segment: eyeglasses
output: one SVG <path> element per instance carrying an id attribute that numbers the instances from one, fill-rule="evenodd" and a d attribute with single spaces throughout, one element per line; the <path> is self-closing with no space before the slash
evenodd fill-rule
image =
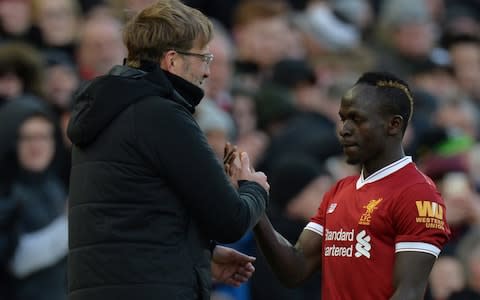
<path id="1" fill-rule="evenodd" d="M 177 50 L 174 50 L 178 53 L 183 55 L 199 57 L 200 59 L 208 65 L 213 61 L 214 57 L 214 55 L 210 53 L 204 54 L 190 52 L 186 52 Z"/>

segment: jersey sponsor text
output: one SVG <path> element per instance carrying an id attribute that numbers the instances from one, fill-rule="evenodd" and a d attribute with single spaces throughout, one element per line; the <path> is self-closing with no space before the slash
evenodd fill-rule
<path id="1" fill-rule="evenodd" d="M 335 244 L 325 246 L 324 251 L 324 256 L 349 257 L 353 257 L 354 254 L 356 258 L 363 256 L 370 258 L 370 254 L 371 246 L 370 242 L 371 238 L 370 237 L 365 230 L 360 231 L 356 236 L 353 228 L 351 231 L 345 231 L 342 229 L 335 231 L 330 230 L 326 229 L 325 240 L 328 241 L 333 241 L 350 242 L 345 246 L 339 246 Z M 356 251 L 353 253 L 354 246 Z M 353 242 L 356 242 L 355 246 Z"/>
<path id="2" fill-rule="evenodd" d="M 429 201 L 416 201 L 416 204 L 418 213 L 418 217 L 416 217 L 416 222 L 425 224 L 426 229 L 427 228 L 445 230 L 445 226 L 443 208 L 442 206 L 435 202 Z"/>
<path id="3" fill-rule="evenodd" d="M 325 240 L 330 241 L 328 240 L 341 241 L 353 241 L 354 239 L 354 232 L 353 228 L 351 231 L 343 231 L 343 229 L 341 229 L 338 231 L 333 231 L 326 229 Z"/>

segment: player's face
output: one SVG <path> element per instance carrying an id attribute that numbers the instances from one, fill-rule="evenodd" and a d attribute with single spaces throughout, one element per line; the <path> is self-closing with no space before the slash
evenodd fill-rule
<path id="1" fill-rule="evenodd" d="M 210 64 L 213 59 L 212 55 L 209 50 L 208 46 L 201 48 L 199 47 L 195 47 L 188 51 L 180 53 L 181 52 L 177 51 L 179 58 L 179 64 L 177 68 L 175 74 L 183 78 L 197 86 L 202 88 L 205 79 L 209 77 L 210 73 Z"/>
<path id="2" fill-rule="evenodd" d="M 345 94 L 341 101 L 339 113 L 341 121 L 339 128 L 339 140 L 343 148 L 343 151 L 349 164 L 364 164 L 373 160 L 378 160 L 382 158 L 385 147 L 386 139 L 386 123 L 381 114 L 377 106 L 378 102 L 376 101 L 374 88 L 366 85 L 356 85 Z"/>

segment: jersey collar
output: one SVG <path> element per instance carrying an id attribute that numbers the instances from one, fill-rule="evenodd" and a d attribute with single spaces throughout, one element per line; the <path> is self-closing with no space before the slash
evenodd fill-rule
<path id="1" fill-rule="evenodd" d="M 397 171 L 404 167 L 408 164 L 413 162 L 412 157 L 410 156 L 406 156 L 401 159 L 394 162 L 377 171 L 369 176 L 365 179 L 364 180 L 363 172 L 363 168 L 360 175 L 356 183 L 356 188 L 357 190 L 369 183 L 371 183 L 379 180 L 384 178 L 389 175 L 392 174 Z"/>

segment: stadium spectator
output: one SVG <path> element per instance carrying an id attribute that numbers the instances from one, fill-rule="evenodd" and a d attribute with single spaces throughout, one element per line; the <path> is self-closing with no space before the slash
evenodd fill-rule
<path id="1" fill-rule="evenodd" d="M 65 212 L 67 195 L 63 185 L 52 168 L 55 152 L 56 139 L 54 118 L 46 105 L 35 99 L 23 97 L 5 104 L 0 111 L 0 119 L 9 116 L 10 121 L 5 123 L 1 133 L 2 138 L 10 145 L 9 151 L 1 154 L 2 158 L 9 158 L 12 165 L 9 174 L 11 178 L 11 186 L 6 197 L 9 203 L 14 203 L 17 207 L 17 216 L 10 234 L 16 233 L 16 242 L 8 266 L 13 299 L 31 300 L 35 299 L 66 300 L 66 285 L 67 225 Z"/>
<path id="2" fill-rule="evenodd" d="M 114 65 L 121 64 L 126 52 L 124 44 L 123 46 L 121 32 L 122 26 L 121 22 L 112 16 L 107 14 L 102 14 L 98 15 L 93 15 L 86 19 L 82 25 L 78 44 L 76 52 L 76 60 L 81 78 L 84 80 L 90 80 L 97 76 L 106 74 Z"/>

